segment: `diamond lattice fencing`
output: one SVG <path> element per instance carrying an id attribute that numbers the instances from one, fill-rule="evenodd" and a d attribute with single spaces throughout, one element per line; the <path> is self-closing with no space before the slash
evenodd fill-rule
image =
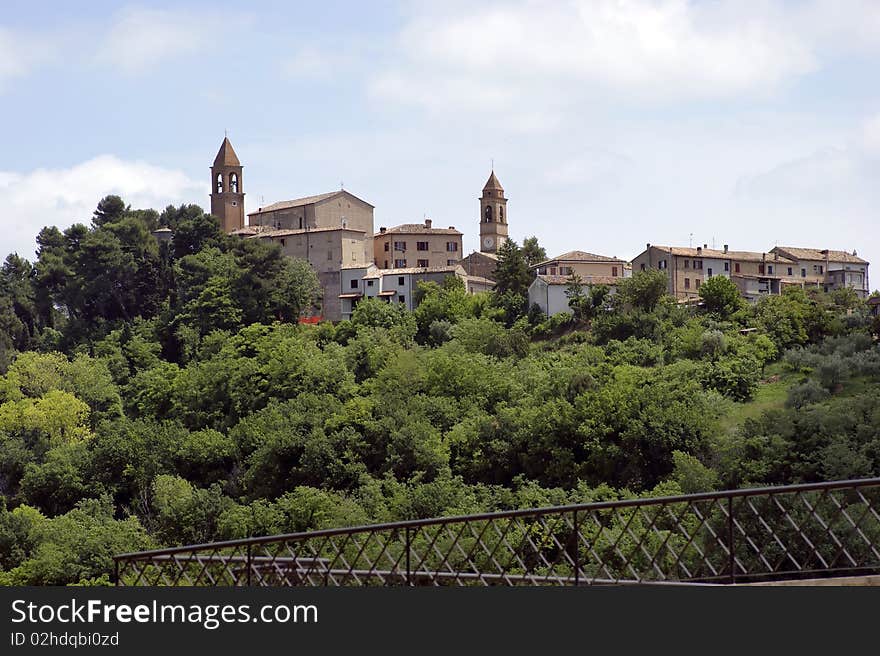
<path id="1" fill-rule="evenodd" d="M 198 545 L 115 556 L 117 585 L 260 586 L 578 585 L 641 583 L 728 583 L 880 573 L 880 478 L 576 505 L 325 530 Z"/>

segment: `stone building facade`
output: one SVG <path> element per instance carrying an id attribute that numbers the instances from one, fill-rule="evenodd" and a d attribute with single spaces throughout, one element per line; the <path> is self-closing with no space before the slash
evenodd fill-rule
<path id="1" fill-rule="evenodd" d="M 379 231 L 373 235 L 374 259 L 376 266 L 382 269 L 416 267 L 420 268 L 456 266 L 462 257 L 462 233 L 453 226 L 446 228 L 434 228 L 431 219 L 425 219 L 424 224 L 405 224 L 390 228 L 381 227 Z"/>

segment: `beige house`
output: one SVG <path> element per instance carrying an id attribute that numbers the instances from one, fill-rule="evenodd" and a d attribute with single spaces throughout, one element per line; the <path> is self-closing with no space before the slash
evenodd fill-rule
<path id="1" fill-rule="evenodd" d="M 374 262 L 380 269 L 403 268 L 449 267 L 459 264 L 462 254 L 462 233 L 451 226 L 447 228 L 433 228 L 431 219 L 425 219 L 424 224 L 405 224 L 390 228 L 381 227 L 373 236 Z"/>
<path id="2" fill-rule="evenodd" d="M 867 269 L 868 263 L 855 255 L 840 251 L 777 247 L 768 252 L 731 251 L 726 244 L 721 250 L 710 249 L 705 246 L 693 248 L 661 246 L 648 244 L 646 249 L 632 261 L 634 270 L 658 269 L 667 272 L 669 281 L 668 293 L 682 300 L 698 298 L 700 285 L 712 276 L 722 275 L 732 280 L 746 299 L 754 301 L 764 295 L 781 293 L 787 286 L 812 287 L 828 291 L 841 287 L 853 287 L 863 299 L 868 293 Z"/>
<path id="3" fill-rule="evenodd" d="M 537 275 L 556 276 L 566 277 L 575 274 L 583 278 L 596 277 L 623 278 L 631 270 L 627 268 L 627 262 L 615 257 L 610 257 L 579 251 L 570 251 L 552 259 L 537 264 L 530 267 Z"/>
<path id="4" fill-rule="evenodd" d="M 745 251 L 731 251 L 726 244 L 721 250 L 705 247 L 673 247 L 648 244 L 646 250 L 633 259 L 633 271 L 643 271 L 649 269 L 658 269 L 666 272 L 669 280 L 668 293 L 681 300 L 698 299 L 700 286 L 711 277 L 720 275 L 731 279 L 747 299 L 753 300 L 764 294 L 779 294 L 790 278 L 795 262 L 776 253 L 768 253 Z"/>
<path id="5" fill-rule="evenodd" d="M 861 299 L 869 295 L 868 262 L 857 256 L 856 251 L 850 252 L 835 250 L 778 246 L 771 250 L 796 262 L 792 276 L 798 279 L 806 286 L 816 286 L 827 292 L 842 288 L 853 288 Z"/>

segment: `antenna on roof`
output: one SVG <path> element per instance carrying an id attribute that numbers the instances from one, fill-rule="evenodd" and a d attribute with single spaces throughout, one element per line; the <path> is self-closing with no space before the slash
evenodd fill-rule
<path id="1" fill-rule="evenodd" d="M 693 246 L 693 233 L 690 233 L 689 238 L 689 247 L 692 248 Z"/>
<path id="2" fill-rule="evenodd" d="M 340 183 L 340 189 L 341 191 L 344 190 L 344 181 L 341 180 Z"/>
<path id="3" fill-rule="evenodd" d="M 492 171 L 494 171 L 494 158 L 490 158 L 490 166 Z"/>
<path id="4" fill-rule="evenodd" d="M 228 131 L 225 127 L 224 129 L 224 137 L 227 138 L 228 136 Z"/>

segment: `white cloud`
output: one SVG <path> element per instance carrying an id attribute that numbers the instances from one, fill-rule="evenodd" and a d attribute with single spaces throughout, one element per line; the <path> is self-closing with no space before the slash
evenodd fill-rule
<path id="1" fill-rule="evenodd" d="M 880 156 L 880 114 L 866 120 L 863 126 L 863 147 L 869 154 Z"/>
<path id="2" fill-rule="evenodd" d="M 356 65 L 357 59 L 354 53 L 349 49 L 339 47 L 335 48 L 324 46 L 307 45 L 300 48 L 289 58 L 281 63 L 281 71 L 285 76 L 296 79 L 313 79 L 326 78 L 331 81 L 342 72 L 346 71 Z"/>
<path id="3" fill-rule="evenodd" d="M 109 194 L 118 194 L 133 207 L 162 209 L 170 203 L 196 202 L 202 205 L 209 192 L 205 184 L 195 182 L 181 171 L 159 167 L 140 161 L 124 161 L 112 155 L 102 155 L 66 169 L 39 169 L 26 173 L 0 171 L 0 198 L 3 198 L 2 213 L 7 218 L 3 234 L 0 238 L 0 251 L 4 254 L 14 251 L 29 259 L 34 258 L 35 236 L 45 225 L 56 225 L 62 230 L 75 222 L 89 223 L 94 209 L 101 198 Z"/>
<path id="4" fill-rule="evenodd" d="M 809 35 L 789 30 L 786 15 L 770 4 L 757 3 L 746 11 L 730 2 L 701 3 L 672 0 L 649 2 L 642 0 L 575 0 L 566 3 L 522 2 L 461 11 L 415 14 L 401 32 L 393 61 L 371 81 L 374 95 L 427 108 L 520 112 L 526 109 L 581 105 L 614 97 L 618 99 L 685 100 L 734 97 L 746 93 L 766 93 L 784 82 L 815 70 L 817 61 Z"/>
<path id="5" fill-rule="evenodd" d="M 25 35 L 0 27 L 0 90 L 2 90 L 6 81 L 25 76 L 42 63 L 50 59 L 54 55 L 54 50 L 48 40 L 34 34 Z"/>
<path id="6" fill-rule="evenodd" d="M 194 54 L 225 38 L 225 26 L 238 23 L 235 16 L 228 22 L 222 22 L 211 16 L 185 11 L 138 8 L 127 8 L 118 13 L 108 28 L 106 37 L 97 49 L 96 58 L 99 63 L 116 68 L 128 74 L 137 74 L 152 68 L 167 60 Z"/>

